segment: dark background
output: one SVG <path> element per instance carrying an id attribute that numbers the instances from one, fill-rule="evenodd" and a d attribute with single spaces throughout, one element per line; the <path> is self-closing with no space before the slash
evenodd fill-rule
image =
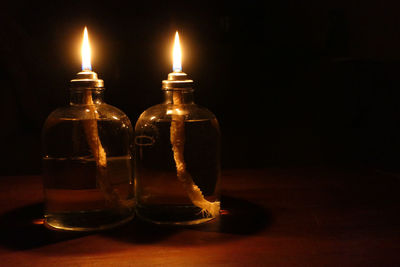
<path id="1" fill-rule="evenodd" d="M 16 1 L 2 4 L 0 11 L 0 127 L 1 175 L 41 173 L 40 131 L 46 117 L 52 110 L 68 103 L 67 83 L 80 69 L 80 49 L 83 27 L 87 24 L 93 52 L 92 61 L 93 68 L 106 83 L 105 101 L 123 110 L 134 124 L 143 110 L 162 101 L 161 82 L 171 70 L 171 51 L 175 30 L 180 32 L 184 60 L 182 69 L 196 81 L 196 102 L 211 109 L 219 119 L 223 135 L 223 168 L 318 165 L 358 166 L 365 165 L 397 173 L 400 151 L 399 110 L 400 32 L 399 3 L 395 1 L 293 1 L 281 0 L 260 2 L 250 1 L 111 1 L 103 3 L 99 1 L 32 2 Z"/>

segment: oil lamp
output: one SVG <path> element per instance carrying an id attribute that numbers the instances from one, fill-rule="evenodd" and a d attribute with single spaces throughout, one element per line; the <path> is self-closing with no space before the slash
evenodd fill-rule
<path id="1" fill-rule="evenodd" d="M 178 32 L 176 32 L 173 53 L 173 72 L 169 74 L 167 80 L 162 81 L 162 89 L 164 93 L 164 102 L 149 108 L 140 115 L 135 127 L 135 160 L 136 210 L 138 215 L 144 219 L 157 224 L 196 224 L 208 221 L 218 216 L 220 211 L 219 192 L 220 170 L 220 132 L 218 122 L 214 114 L 207 109 L 194 103 L 193 96 L 193 80 L 189 79 L 187 74 L 182 71 L 182 56 Z"/>
<path id="2" fill-rule="evenodd" d="M 87 231 L 107 229 L 121 224 L 133 218 L 133 206 L 132 157 L 131 153 L 133 132 L 131 124 L 127 116 L 120 110 L 103 102 L 104 82 L 92 71 L 91 62 L 91 53 L 87 30 L 85 26 L 82 47 L 82 70 L 70 83 L 70 100 L 69 105 L 57 109 L 48 116 L 42 131 L 44 192 L 45 198 L 45 224 L 48 228 L 71 231 Z"/>

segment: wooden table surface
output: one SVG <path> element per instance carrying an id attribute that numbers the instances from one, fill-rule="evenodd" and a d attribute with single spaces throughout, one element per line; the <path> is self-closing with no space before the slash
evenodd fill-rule
<path id="1" fill-rule="evenodd" d="M 147 224 L 137 219 L 119 228 L 105 232 L 88 234 L 73 234 L 47 230 L 40 224 L 42 212 L 42 191 L 41 178 L 37 176 L 0 177 L 0 266 L 201 266 L 206 265 L 245 266 L 400 266 L 400 178 L 394 175 L 366 169 L 350 170 L 327 168 L 294 168 L 290 169 L 228 170 L 223 172 L 222 196 L 223 215 L 217 220 L 202 225 L 189 227 L 163 227 Z"/>

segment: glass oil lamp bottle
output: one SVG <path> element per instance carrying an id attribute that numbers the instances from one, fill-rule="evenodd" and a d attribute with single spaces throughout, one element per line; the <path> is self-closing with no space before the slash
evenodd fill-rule
<path id="1" fill-rule="evenodd" d="M 76 79 L 71 80 L 70 87 L 70 103 L 67 107 L 58 108 L 49 115 L 44 125 L 42 133 L 45 206 L 45 224 L 48 228 L 72 231 L 86 231 L 107 229 L 121 224 L 133 218 L 133 161 L 131 153 L 133 146 L 133 130 L 129 119 L 123 112 L 103 101 L 104 84 L 91 69 L 90 60 L 90 50 L 87 32 L 85 27 L 82 49 L 82 72 L 78 73 Z"/>
<path id="2" fill-rule="evenodd" d="M 181 55 L 178 32 L 176 34 L 174 52 L 174 71 L 168 75 L 168 79 L 162 82 L 162 89 L 164 93 L 164 102 L 149 108 L 140 115 L 135 127 L 135 191 L 137 215 L 148 221 L 159 224 L 181 224 L 185 225 L 196 224 L 208 221 L 219 215 L 220 208 L 219 195 L 220 167 L 220 132 L 218 122 L 214 114 L 207 109 L 194 103 L 193 96 L 193 82 L 181 69 Z"/>

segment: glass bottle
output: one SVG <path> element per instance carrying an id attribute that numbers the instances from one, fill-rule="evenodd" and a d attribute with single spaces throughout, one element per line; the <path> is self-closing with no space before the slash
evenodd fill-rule
<path id="1" fill-rule="evenodd" d="M 68 106 L 56 109 L 48 117 L 44 125 L 42 132 L 45 209 L 45 225 L 52 229 L 75 231 L 86 231 L 107 229 L 121 224 L 133 218 L 133 166 L 132 151 L 133 130 L 129 119 L 122 111 L 104 102 L 103 97 L 104 88 L 102 80 L 98 79 L 96 73 L 87 70 L 78 73 L 77 79 L 71 81 L 70 96 L 70 102 Z"/>
<path id="2" fill-rule="evenodd" d="M 214 114 L 207 109 L 194 103 L 192 81 L 187 79 L 187 75 L 179 70 L 168 75 L 168 80 L 163 81 L 164 102 L 149 108 L 140 115 L 135 127 L 135 191 L 137 215 L 148 221 L 159 224 L 196 224 L 208 221 L 219 215 L 220 204 L 219 200 L 220 162 L 220 132 L 218 122 Z"/>

